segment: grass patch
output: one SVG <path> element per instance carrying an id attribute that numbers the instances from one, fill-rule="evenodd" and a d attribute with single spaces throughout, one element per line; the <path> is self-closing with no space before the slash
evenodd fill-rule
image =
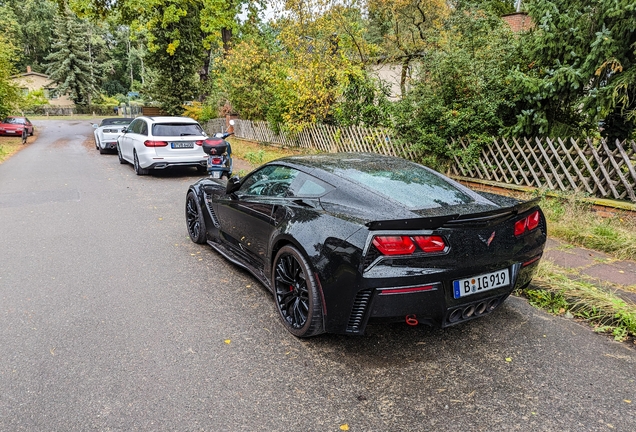
<path id="1" fill-rule="evenodd" d="M 619 259 L 625 259 L 636 260 L 636 216 L 626 215 L 628 214 L 605 217 L 597 213 L 592 209 L 592 205 L 578 200 L 572 195 L 565 195 L 559 198 L 543 198 L 541 205 L 548 222 L 548 235 L 587 248 L 607 253 Z"/>
<path id="2" fill-rule="evenodd" d="M 0 163 L 4 162 L 7 159 L 12 155 L 21 149 L 23 146 L 21 142 L 21 138 L 15 137 L 0 137 Z M 29 137 L 29 141 L 33 138 Z"/>
<path id="3" fill-rule="evenodd" d="M 609 289 L 604 289 L 583 280 L 577 279 L 577 275 L 566 269 L 545 261 L 542 261 L 531 285 L 520 293 L 527 298 L 532 305 L 544 309 L 553 314 L 571 316 L 589 323 L 598 332 L 610 334 L 618 341 L 623 341 L 630 337 L 636 337 L 636 304 L 627 302 L 616 295 Z"/>
<path id="4" fill-rule="evenodd" d="M 235 138 L 231 138 L 230 140 L 232 148 L 232 156 L 248 161 L 254 168 L 263 164 L 283 157 L 302 154 L 316 154 L 314 150 L 297 149 L 278 147 L 261 144 L 249 141 L 242 140 Z"/>

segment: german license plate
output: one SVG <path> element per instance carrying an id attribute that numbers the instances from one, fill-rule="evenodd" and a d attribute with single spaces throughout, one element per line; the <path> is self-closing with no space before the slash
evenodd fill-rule
<path id="1" fill-rule="evenodd" d="M 194 147 L 194 143 L 192 142 L 171 142 L 171 148 L 175 149 L 192 148 Z"/>
<path id="2" fill-rule="evenodd" d="M 505 269 L 494 272 L 453 281 L 454 293 L 454 298 L 462 298 L 474 294 L 498 288 L 506 286 L 510 284 L 509 269 Z"/>
<path id="3" fill-rule="evenodd" d="M 211 173 L 211 177 L 216 179 L 220 179 L 222 174 L 221 171 L 212 171 Z"/>

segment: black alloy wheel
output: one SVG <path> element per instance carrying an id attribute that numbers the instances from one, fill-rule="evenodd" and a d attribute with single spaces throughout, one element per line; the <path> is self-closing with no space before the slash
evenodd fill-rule
<path id="1" fill-rule="evenodd" d="M 117 149 L 118 157 L 120 164 L 126 164 L 127 162 L 122 156 L 121 150 L 119 144 L 117 144 Z"/>
<path id="2" fill-rule="evenodd" d="M 148 169 L 145 169 L 140 166 L 138 158 L 136 151 L 133 152 L 134 168 L 135 172 L 138 176 L 147 175 L 149 171 Z"/>
<path id="3" fill-rule="evenodd" d="M 206 227 L 202 212 L 197 197 L 193 191 L 189 191 L 187 195 L 185 211 L 188 233 L 192 241 L 199 244 L 202 244 L 206 242 Z"/>
<path id="4" fill-rule="evenodd" d="M 287 245 L 280 249 L 274 260 L 273 285 L 276 305 L 283 322 L 288 331 L 298 337 L 308 337 L 320 334 L 324 332 L 322 312 L 322 304 L 315 280 L 307 261 L 301 253 L 294 246 Z"/>

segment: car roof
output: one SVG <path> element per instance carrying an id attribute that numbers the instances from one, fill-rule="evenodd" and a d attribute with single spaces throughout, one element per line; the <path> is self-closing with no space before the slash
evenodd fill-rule
<path id="1" fill-rule="evenodd" d="M 174 122 L 187 123 L 198 124 L 198 122 L 190 117 L 178 116 L 144 116 L 139 118 L 149 119 L 153 123 L 167 123 Z"/>

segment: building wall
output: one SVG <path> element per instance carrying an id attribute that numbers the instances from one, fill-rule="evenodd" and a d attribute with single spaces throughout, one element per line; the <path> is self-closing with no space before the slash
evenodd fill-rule
<path id="1" fill-rule="evenodd" d="M 535 26 L 530 16 L 523 12 L 514 13 L 502 16 L 502 19 L 508 23 L 511 28 L 513 32 L 518 33 L 523 32 L 529 30 Z"/>
<path id="2" fill-rule="evenodd" d="M 27 68 L 27 73 L 22 74 L 12 77 L 12 80 L 17 86 L 26 91 L 30 91 L 43 89 L 50 105 L 66 107 L 70 107 L 74 106 L 74 102 L 66 95 L 59 96 L 55 97 L 53 90 L 58 86 L 51 82 L 47 75 L 31 72 Z"/>

